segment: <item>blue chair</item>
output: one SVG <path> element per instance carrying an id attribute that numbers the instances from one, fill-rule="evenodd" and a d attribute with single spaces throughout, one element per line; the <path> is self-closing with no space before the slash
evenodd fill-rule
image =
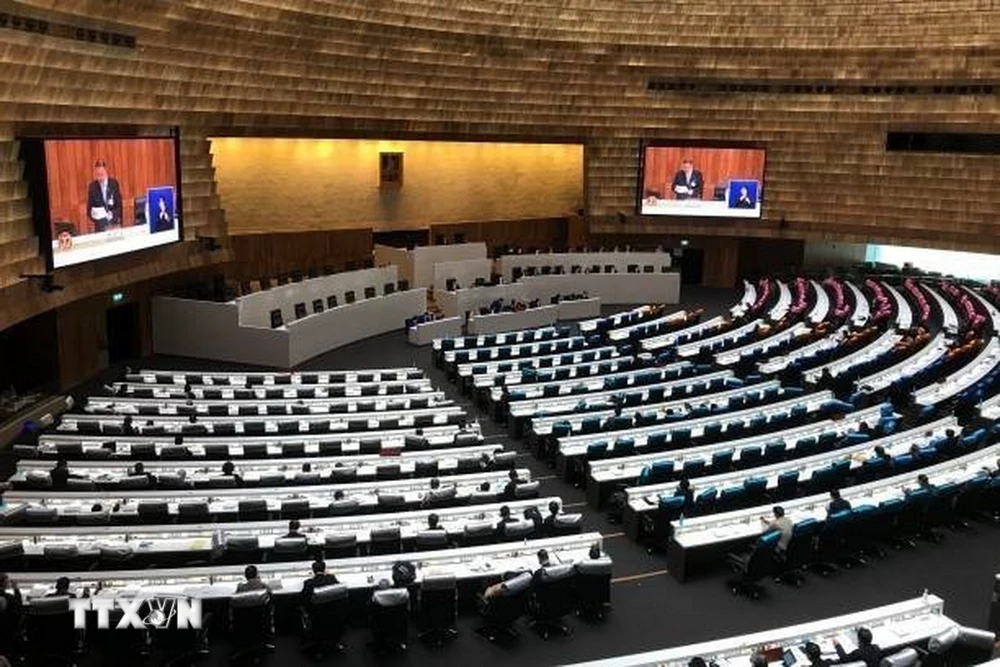
<path id="1" fill-rule="evenodd" d="M 598 417 L 589 417 L 581 421 L 580 433 L 587 434 L 598 432 L 601 430 L 601 419 Z"/>
<path id="2" fill-rule="evenodd" d="M 711 422 L 713 423 L 706 424 L 703 429 L 703 438 L 708 441 L 716 440 L 721 437 L 722 429 L 722 424 L 718 422 Z"/>
<path id="3" fill-rule="evenodd" d="M 689 478 L 700 476 L 704 474 L 706 465 L 705 459 L 699 458 L 689 458 L 684 461 L 681 472 L 682 476 Z"/>
<path id="4" fill-rule="evenodd" d="M 734 449 L 728 449 L 724 450 L 713 452 L 711 465 L 713 474 L 723 473 L 729 471 L 732 467 L 734 453 Z"/>
<path id="5" fill-rule="evenodd" d="M 729 487 L 722 490 L 719 494 L 717 505 L 719 511 L 724 512 L 735 510 L 743 507 L 746 503 L 746 495 L 742 486 L 737 487 Z"/>
<path id="6" fill-rule="evenodd" d="M 567 437 L 572 433 L 572 423 L 566 420 L 562 420 L 554 423 L 552 426 L 552 436 L 556 438 Z"/>
<path id="7" fill-rule="evenodd" d="M 648 435 L 646 442 L 646 450 L 651 451 L 661 451 L 667 449 L 667 434 L 664 432 L 659 432 Z"/>
<path id="8" fill-rule="evenodd" d="M 673 477 L 675 468 L 675 463 L 671 460 L 656 461 L 650 466 L 651 470 L 650 477 L 652 483 L 657 484 L 670 481 Z"/>
<path id="9" fill-rule="evenodd" d="M 785 458 L 786 450 L 786 445 L 782 440 L 767 443 L 764 448 L 763 455 L 763 460 L 767 463 L 772 463 L 780 461 Z M 802 453 L 796 448 L 797 455 Z"/>
<path id="10" fill-rule="evenodd" d="M 777 479 L 777 485 L 774 494 L 776 500 L 787 500 L 798 496 L 799 472 L 798 470 L 782 472 Z"/>
<path id="11" fill-rule="evenodd" d="M 767 479 L 763 477 L 752 477 L 744 480 L 743 487 L 746 501 L 752 505 L 765 503 L 767 499 Z"/>
<path id="12" fill-rule="evenodd" d="M 808 518 L 793 524 L 792 535 L 785 553 L 778 557 L 776 552 L 777 570 L 775 579 L 780 583 L 800 587 L 804 580 L 803 572 L 806 567 L 813 563 L 815 554 L 815 538 L 822 528 L 824 523 L 812 518 Z"/>
<path id="13" fill-rule="evenodd" d="M 700 516 L 710 514 L 714 512 L 717 504 L 718 496 L 718 490 L 714 487 L 709 487 L 696 495 L 690 512 L 690 516 Z"/>
<path id="14" fill-rule="evenodd" d="M 608 443 L 605 441 L 601 441 L 588 444 L 586 452 L 586 456 L 587 460 L 599 460 L 607 457 L 608 449 Z"/>
<path id="15" fill-rule="evenodd" d="M 762 451 L 760 446 L 747 446 L 740 449 L 740 455 L 734 465 L 737 469 L 745 469 L 759 466 L 763 463 L 764 459 Z"/>
<path id="16" fill-rule="evenodd" d="M 633 437 L 619 437 L 615 442 L 610 456 L 614 458 L 633 455 L 635 452 L 635 442 Z"/>
<path id="17" fill-rule="evenodd" d="M 729 554 L 727 559 L 737 576 L 733 579 L 727 582 L 734 595 L 742 595 L 755 600 L 759 598 L 762 593 L 763 589 L 758 582 L 772 574 L 775 568 L 775 555 L 780 535 L 779 531 L 769 531 L 759 538 L 750 552 L 746 554 Z"/>
<path id="18" fill-rule="evenodd" d="M 670 444 L 676 448 L 682 448 L 691 441 L 691 430 L 688 428 L 681 428 L 670 431 Z"/>

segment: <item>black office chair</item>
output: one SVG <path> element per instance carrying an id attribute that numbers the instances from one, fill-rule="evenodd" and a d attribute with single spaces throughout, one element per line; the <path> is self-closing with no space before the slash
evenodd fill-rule
<path id="1" fill-rule="evenodd" d="M 567 635 L 570 631 L 561 619 L 575 610 L 576 602 L 574 595 L 575 567 L 571 563 L 544 567 L 536 580 L 533 598 L 531 605 L 532 619 L 530 627 L 546 641 L 552 634 Z"/>
<path id="2" fill-rule="evenodd" d="M 196 501 L 194 502 L 182 502 L 178 504 L 178 513 L 177 522 L 186 524 L 195 523 L 208 523 L 212 521 L 208 503 L 204 501 Z"/>
<path id="3" fill-rule="evenodd" d="M 253 563 L 260 563 L 263 555 L 259 545 L 259 538 L 254 534 L 253 536 L 231 536 L 227 538 L 222 552 L 219 558 L 219 564 L 226 564 L 231 565 Z"/>
<path id="4" fill-rule="evenodd" d="M 402 550 L 400 527 L 397 526 L 372 530 L 370 534 L 369 555 L 383 555 L 400 553 Z"/>
<path id="5" fill-rule="evenodd" d="M 487 545 L 493 543 L 495 538 L 495 532 L 493 524 L 488 522 L 479 522 L 469 523 L 464 526 L 461 541 L 461 546 L 466 547 Z"/>
<path id="6" fill-rule="evenodd" d="M 611 591 L 612 561 L 606 557 L 592 559 L 579 562 L 576 566 L 577 573 L 575 586 L 577 611 L 582 618 L 596 619 L 600 620 L 611 607 L 610 597 Z"/>
<path id="7" fill-rule="evenodd" d="M 134 665 L 141 662 L 151 653 L 152 635 L 147 628 L 138 629 L 130 627 L 119 630 L 117 626 L 124 616 L 124 611 L 120 608 L 116 607 L 108 611 L 108 628 L 102 629 L 91 627 L 89 618 L 86 634 L 88 648 L 90 653 L 99 655 L 99 661 L 101 665 Z"/>
<path id="8" fill-rule="evenodd" d="M 431 551 L 449 548 L 450 544 L 446 530 L 441 529 L 436 530 L 427 530 L 417 533 L 414 543 L 414 549 L 417 551 Z"/>
<path id="9" fill-rule="evenodd" d="M 418 626 L 420 630 L 419 638 L 426 643 L 439 647 L 448 641 L 457 637 L 458 632 L 455 626 L 457 615 L 457 584 L 454 576 L 430 576 L 422 579 L 419 589 L 419 615 Z"/>
<path id="10" fill-rule="evenodd" d="M 240 500 L 238 503 L 238 519 L 240 522 L 253 521 L 265 521 L 269 518 L 268 513 L 267 502 L 262 499 L 254 499 L 252 500 Z"/>
<path id="11" fill-rule="evenodd" d="M 275 540 L 274 545 L 269 555 L 268 562 L 285 562 L 304 561 L 309 558 L 309 545 L 306 537 L 297 538 L 289 537 L 283 537 Z"/>
<path id="12" fill-rule="evenodd" d="M 803 570 L 814 561 L 816 537 L 822 527 L 822 523 L 812 518 L 808 518 L 794 524 L 791 538 L 784 554 L 776 554 L 776 574 L 775 578 L 777 582 L 800 587 L 804 580 Z"/>
<path id="13" fill-rule="evenodd" d="M 328 534 L 325 536 L 323 549 L 325 557 L 329 559 L 342 558 L 352 558 L 358 556 L 358 550 L 357 537 L 355 533 L 344 533 L 340 534 Z"/>
<path id="14" fill-rule="evenodd" d="M 742 595 L 754 600 L 759 599 L 764 589 L 758 582 L 773 573 L 776 548 L 781 535 L 780 531 L 769 531 L 760 537 L 749 552 L 744 554 L 731 553 L 727 558 L 737 577 L 729 580 L 727 584 L 734 595 Z"/>
<path id="15" fill-rule="evenodd" d="M 304 642 L 302 646 L 302 651 L 317 659 L 334 652 L 341 652 L 345 649 L 341 641 L 350 616 L 349 590 L 346 584 L 335 584 L 314 589 L 308 604 L 301 606 L 301 622 Z"/>
<path id="16" fill-rule="evenodd" d="M 79 632 L 74 629 L 74 612 L 70 610 L 68 597 L 35 598 L 27 608 L 26 634 L 27 638 L 26 644 L 28 664 L 49 665 L 63 664 L 68 665 L 75 665 L 75 656 L 81 650 L 81 637 Z"/>
<path id="17" fill-rule="evenodd" d="M 22 541 L 17 540 L 0 543 L 0 571 L 7 572 L 12 571 L 16 572 L 22 570 L 24 566 L 25 554 Z"/>
<path id="18" fill-rule="evenodd" d="M 475 631 L 491 642 L 514 639 L 519 635 L 513 626 L 517 620 L 526 614 L 531 592 L 532 576 L 528 571 L 516 575 L 504 582 L 501 592 L 492 598 L 481 597 L 479 609 L 485 624 Z"/>
<path id="19" fill-rule="evenodd" d="M 228 656 L 231 663 L 248 658 L 258 663 L 268 651 L 273 651 L 274 622 L 271 595 L 267 589 L 234 594 L 229 601 L 229 639 L 235 646 Z"/>
<path id="20" fill-rule="evenodd" d="M 405 588 L 390 588 L 376 591 L 373 595 L 369 608 L 369 622 L 372 638 L 369 644 L 373 649 L 381 653 L 405 651 L 407 647 L 408 635 L 409 601 L 409 591 Z"/>

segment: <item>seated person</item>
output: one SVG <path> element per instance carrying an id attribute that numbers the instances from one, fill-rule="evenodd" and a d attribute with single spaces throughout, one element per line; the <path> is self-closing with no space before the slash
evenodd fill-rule
<path id="1" fill-rule="evenodd" d="M 553 500 L 548 504 L 549 515 L 545 517 L 543 524 L 544 529 L 547 534 L 552 534 L 555 529 L 555 521 L 560 511 L 560 505 L 558 501 Z"/>
<path id="2" fill-rule="evenodd" d="M 509 480 L 505 486 L 503 492 L 503 498 L 512 499 L 516 497 L 516 491 L 517 485 L 521 483 L 521 481 L 518 476 L 516 470 L 510 470 L 509 475 Z"/>
<path id="3" fill-rule="evenodd" d="M 425 506 L 431 503 L 435 497 L 434 491 L 439 490 L 441 485 L 439 478 L 435 477 L 430 480 L 430 490 L 424 493 L 421 499 L 421 505 Z"/>
<path id="4" fill-rule="evenodd" d="M 68 577 L 63 576 L 58 578 L 55 585 L 55 590 L 48 594 L 44 597 L 63 597 L 76 598 L 76 595 L 69 590 L 70 585 L 70 581 Z"/>
<path id="5" fill-rule="evenodd" d="M 257 568 L 253 565 L 248 565 L 244 571 L 245 581 L 238 584 L 236 589 L 236 593 L 241 593 L 259 590 L 270 590 L 266 583 L 261 580 Z"/>
<path id="6" fill-rule="evenodd" d="M 831 502 L 828 504 L 827 513 L 830 515 L 845 511 L 850 511 L 852 506 L 850 502 L 842 498 L 839 490 L 834 489 L 830 491 Z"/>
<path id="7" fill-rule="evenodd" d="M 688 508 L 692 505 L 694 497 L 694 492 L 691 484 L 689 480 L 685 478 L 680 479 L 673 495 L 676 497 L 684 497 L 684 509 Z"/>
<path id="8" fill-rule="evenodd" d="M 517 519 L 512 516 L 510 508 L 506 505 L 503 505 L 500 509 L 500 520 L 495 527 L 495 531 L 498 537 L 502 537 L 504 534 L 506 524 L 517 522 Z"/>
<path id="9" fill-rule="evenodd" d="M 937 488 L 934 484 L 930 482 L 926 474 L 921 473 L 917 477 L 917 481 L 918 489 L 923 489 L 928 491 L 933 494 Z"/>
<path id="10" fill-rule="evenodd" d="M 811 667 L 830 667 L 834 662 L 822 657 L 822 652 L 818 644 L 814 642 L 807 642 L 803 648 L 805 655 L 809 658 Z"/>
<path id="11" fill-rule="evenodd" d="M 16 582 L 9 578 L 6 573 L 0 573 L 0 649 L 11 649 L 13 646 L 3 646 L 4 642 L 11 644 L 20 632 L 23 612 L 23 602 L 21 593 Z"/>
<path id="12" fill-rule="evenodd" d="M 867 628 L 862 627 L 857 630 L 858 647 L 849 653 L 845 651 L 838 641 L 834 645 L 841 663 L 846 663 L 864 661 L 867 667 L 879 667 L 882 656 L 882 652 L 879 646 L 873 643 L 872 631 Z"/>
<path id="13" fill-rule="evenodd" d="M 228 460 L 223 463 L 221 471 L 222 476 L 228 477 L 232 477 L 235 479 L 238 486 L 242 486 L 243 481 L 241 476 L 236 471 L 235 466 L 232 461 Z"/>
<path id="14" fill-rule="evenodd" d="M 57 461 L 55 467 L 50 471 L 50 475 L 52 482 L 52 488 L 55 490 L 63 490 L 67 488 L 67 483 L 70 478 L 79 479 L 81 476 L 71 473 L 68 466 L 68 462 L 64 458 L 60 457 Z"/>
<path id="15" fill-rule="evenodd" d="M 152 474 L 145 472 L 144 465 L 141 461 L 135 463 L 133 467 L 128 472 L 129 477 L 146 477 L 150 486 L 155 485 L 156 479 Z"/>
<path id="16" fill-rule="evenodd" d="M 760 518 L 766 525 L 766 531 L 770 531 L 775 530 L 781 532 L 776 549 L 776 550 L 783 553 L 787 548 L 792 536 L 793 526 L 791 519 L 786 516 L 784 510 L 781 506 L 775 506 L 772 511 L 774 519 Z"/>
<path id="17" fill-rule="evenodd" d="M 550 557 L 546 549 L 540 549 L 537 554 L 537 558 L 539 563 L 539 568 L 534 571 L 532 578 L 533 583 L 537 583 L 544 574 L 545 568 L 551 566 Z"/>
<path id="18" fill-rule="evenodd" d="M 299 520 L 295 519 L 289 520 L 289 527 L 288 532 L 283 538 L 304 538 L 305 536 L 300 530 L 301 525 Z"/>
<path id="19" fill-rule="evenodd" d="M 503 580 L 486 588 L 480 597 L 480 603 L 488 603 L 489 601 L 498 596 L 506 589 L 506 582 L 519 576 L 522 572 L 506 572 L 503 576 Z M 482 604 L 480 604 L 480 609 L 482 610 Z"/>
<path id="20" fill-rule="evenodd" d="M 322 559 L 318 559 L 312 563 L 313 576 L 303 582 L 302 593 L 303 604 L 310 604 L 313 592 L 315 589 L 340 583 L 335 575 L 326 572 L 326 564 Z"/>

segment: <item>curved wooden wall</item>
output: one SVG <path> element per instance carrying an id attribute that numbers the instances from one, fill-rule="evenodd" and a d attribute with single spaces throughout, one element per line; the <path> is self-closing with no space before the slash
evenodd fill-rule
<path id="1" fill-rule="evenodd" d="M 1000 157 L 885 153 L 885 130 L 915 126 L 990 132 L 1000 118 L 997 95 L 857 95 L 649 92 L 649 78 L 711 81 L 1000 83 L 1000 6 L 979 0 L 869 2 L 860 0 L 734 0 L 651 3 L 641 0 L 396 0 L 392 2 L 300 0 L 11 0 L 4 10 L 57 23 L 135 35 L 138 48 L 130 49 L 0 29 L 0 286 L 14 282 L 21 271 L 38 267 L 24 187 L 17 174 L 15 137 L 22 123 L 98 123 L 126 126 L 180 126 L 185 140 L 183 167 L 187 234 L 226 235 L 207 145 L 200 137 L 233 135 L 346 136 L 554 141 L 575 140 L 585 143 L 586 209 L 598 234 L 607 221 L 634 210 L 640 138 L 753 142 L 768 148 L 765 220 L 750 226 L 629 219 L 627 233 L 685 232 L 770 237 L 867 239 L 992 251 L 999 249 Z M 186 244 L 187 252 L 165 249 L 148 265 L 86 275 L 91 292 L 139 271 L 169 272 L 193 262 L 220 262 Z M 70 295 L 34 297 L 29 306 L 11 305 L 7 291 L 0 293 L 0 317 L 52 306 Z"/>

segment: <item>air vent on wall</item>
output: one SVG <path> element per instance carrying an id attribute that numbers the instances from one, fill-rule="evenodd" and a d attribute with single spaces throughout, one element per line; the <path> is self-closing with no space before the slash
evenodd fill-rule
<path id="1" fill-rule="evenodd" d="M 11 29 L 40 35 L 100 44 L 113 47 L 135 49 L 136 45 L 136 38 L 131 35 L 94 29 L 86 27 L 55 23 L 42 19 L 4 12 L 0 12 L 0 29 Z"/>
<path id="2" fill-rule="evenodd" d="M 647 90 L 651 92 L 708 93 L 776 94 L 859 95 L 949 95 L 970 96 L 993 95 L 997 86 L 992 82 L 948 82 L 936 81 L 932 83 L 892 82 L 866 82 L 740 81 L 651 79 L 647 83 Z"/>

